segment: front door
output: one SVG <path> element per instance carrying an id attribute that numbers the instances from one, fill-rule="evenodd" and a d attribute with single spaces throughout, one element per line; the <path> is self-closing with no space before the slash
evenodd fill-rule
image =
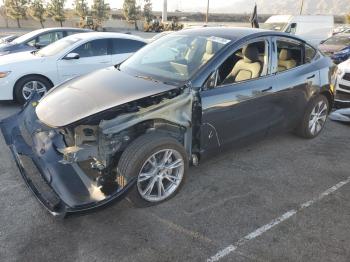
<path id="1" fill-rule="evenodd" d="M 270 74 L 271 68 L 271 47 L 269 39 L 254 40 L 248 44 L 250 50 L 246 50 L 247 45 L 243 46 L 234 52 L 222 65 L 214 74 L 215 82 L 214 86 L 204 87 L 201 93 L 202 115 L 201 142 L 201 150 L 203 154 L 227 145 L 237 144 L 258 137 L 264 136 L 269 127 L 273 125 L 281 118 L 282 110 L 279 105 L 274 103 L 274 97 L 275 89 L 274 76 Z"/>
<path id="2" fill-rule="evenodd" d="M 93 71 L 107 67 L 112 65 L 112 60 L 111 56 L 108 51 L 108 39 L 98 39 L 100 40 L 95 40 L 85 43 L 73 50 L 68 53 L 75 53 L 79 55 L 79 59 L 73 59 L 67 60 L 63 58 L 63 59 L 58 60 L 57 65 L 58 72 L 60 77 L 60 81 L 64 81 L 71 78 L 89 73 Z"/>

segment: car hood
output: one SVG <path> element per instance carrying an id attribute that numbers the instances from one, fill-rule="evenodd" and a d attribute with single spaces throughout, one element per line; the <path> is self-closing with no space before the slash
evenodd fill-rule
<path id="1" fill-rule="evenodd" d="M 341 50 L 347 46 L 345 45 L 331 45 L 323 44 L 319 46 L 319 48 L 322 52 L 326 53 L 330 53 L 332 54 Z"/>
<path id="2" fill-rule="evenodd" d="M 33 55 L 30 51 L 25 52 L 13 53 L 2 56 L 0 56 L 0 66 L 8 66 L 12 64 L 22 63 L 27 62 L 31 62 L 44 59 L 44 58 L 37 56 Z"/>
<path id="3" fill-rule="evenodd" d="M 120 71 L 114 67 L 109 67 L 75 79 L 66 82 L 56 87 L 46 94 L 39 102 L 36 108 L 36 113 L 40 121 L 49 126 L 54 127 L 64 127 L 87 117 L 103 111 L 135 100 L 154 95 L 174 89 L 176 86 L 171 85 L 134 76 L 128 74 Z"/>

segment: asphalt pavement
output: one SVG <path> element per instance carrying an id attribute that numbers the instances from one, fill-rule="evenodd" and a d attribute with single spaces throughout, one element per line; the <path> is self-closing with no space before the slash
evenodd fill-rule
<path id="1" fill-rule="evenodd" d="M 9 150 L 0 135 L 0 261 L 138 261 L 146 262 L 169 261 L 292 261 L 342 262 L 350 261 L 350 126 L 329 121 L 321 135 L 314 140 L 306 140 L 287 134 L 271 137 L 239 149 L 224 152 L 212 159 L 189 171 L 186 183 L 178 195 L 169 201 L 154 207 L 142 209 L 134 208 L 128 201 L 124 200 L 96 213 L 59 220 L 55 219 L 44 210 L 24 184 Z M 0 119 L 18 111 L 18 106 L 10 102 L 0 103 Z"/>

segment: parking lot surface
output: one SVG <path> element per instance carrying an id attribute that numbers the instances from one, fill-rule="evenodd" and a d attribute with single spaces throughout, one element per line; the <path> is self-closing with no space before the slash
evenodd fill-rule
<path id="1" fill-rule="evenodd" d="M 0 261 L 205 261 L 287 261 L 350 261 L 350 162 L 350 126 L 344 125 L 329 121 L 323 133 L 314 140 L 301 139 L 290 134 L 271 137 L 239 149 L 224 152 L 211 160 L 201 163 L 199 167 L 191 168 L 184 186 L 176 197 L 160 205 L 144 209 L 138 209 L 131 206 L 128 201 L 124 200 L 96 213 L 59 220 L 55 219 L 44 210 L 24 184 L 8 149 L 0 135 Z M 0 119 L 17 111 L 18 107 L 12 103 L 0 103 Z M 220 256 L 215 256 L 228 247 L 237 245 L 237 248 Z M 249 240 L 241 241 L 246 236 L 251 236 Z M 301 208 L 302 203 L 309 203 Z M 289 218 L 283 214 L 291 214 Z"/>

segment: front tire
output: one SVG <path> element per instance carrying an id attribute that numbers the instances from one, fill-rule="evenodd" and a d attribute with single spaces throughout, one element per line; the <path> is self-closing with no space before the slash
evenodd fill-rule
<path id="1" fill-rule="evenodd" d="M 14 90 L 14 94 L 16 102 L 23 104 L 29 99 L 31 95 L 35 92 L 39 93 L 42 97 L 49 89 L 51 89 L 53 85 L 52 84 L 49 80 L 44 77 L 38 76 L 28 76 L 21 78 L 15 85 Z"/>
<path id="2" fill-rule="evenodd" d="M 187 154 L 183 146 L 175 139 L 167 135 L 159 133 L 144 134 L 138 138 L 129 145 L 123 153 L 119 161 L 117 170 L 118 176 L 123 176 L 127 182 L 136 177 L 136 185 L 129 193 L 127 198 L 137 207 L 145 207 L 155 205 L 171 198 L 179 191 L 183 184 L 188 167 L 188 159 Z"/>
<path id="3" fill-rule="evenodd" d="M 307 107 L 303 118 L 296 131 L 297 135 L 302 136 L 300 137 L 311 139 L 317 137 L 322 131 L 326 122 L 328 116 L 329 108 L 329 103 L 327 99 L 324 95 L 319 95 L 312 99 L 312 100 Z"/>

